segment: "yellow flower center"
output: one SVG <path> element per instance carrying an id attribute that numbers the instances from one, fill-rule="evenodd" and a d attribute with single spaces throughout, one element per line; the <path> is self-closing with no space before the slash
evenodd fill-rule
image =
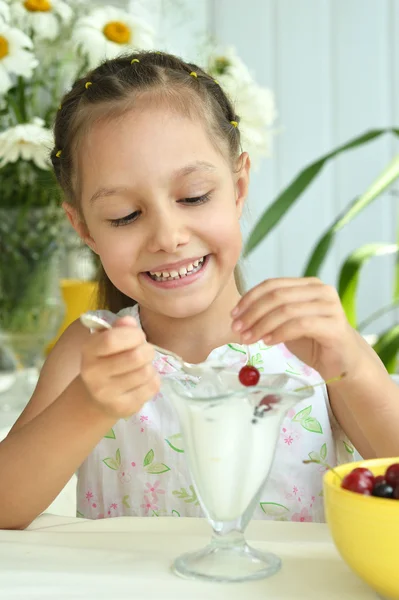
<path id="1" fill-rule="evenodd" d="M 2 36 L 0 36 L 0 60 L 2 59 L 9 54 L 9 44 L 7 39 Z"/>
<path id="2" fill-rule="evenodd" d="M 24 6 L 28 11 L 33 12 L 47 12 L 52 10 L 52 5 L 50 4 L 52 3 L 47 0 L 25 0 L 24 2 Z"/>
<path id="3" fill-rule="evenodd" d="M 106 24 L 103 29 L 103 32 L 106 38 L 111 41 L 120 44 L 126 44 L 130 42 L 131 36 L 131 31 L 129 27 L 125 23 L 118 21 L 111 21 Z"/>
<path id="4" fill-rule="evenodd" d="M 224 75 L 230 66 L 230 62 L 227 58 L 223 56 L 220 56 L 215 58 L 214 63 L 214 71 L 215 71 L 217 75 Z"/>

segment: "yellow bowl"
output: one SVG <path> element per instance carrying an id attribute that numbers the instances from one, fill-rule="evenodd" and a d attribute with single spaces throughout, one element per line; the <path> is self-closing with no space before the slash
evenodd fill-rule
<path id="1" fill-rule="evenodd" d="M 372 588 L 381 595 L 392 600 L 399 600 L 399 500 L 387 499 L 361 495 L 341 488 L 339 477 L 332 471 L 328 471 L 324 477 L 324 499 L 327 521 L 335 544 L 342 557 L 352 570 Z M 343 477 L 356 467 L 365 467 L 370 469 L 374 475 L 383 475 L 389 465 L 399 462 L 399 457 L 393 458 L 376 459 L 341 465 L 334 469 L 339 476 Z"/>

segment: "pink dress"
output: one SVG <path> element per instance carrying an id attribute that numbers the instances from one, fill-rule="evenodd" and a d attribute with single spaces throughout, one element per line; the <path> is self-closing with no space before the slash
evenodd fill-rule
<path id="1" fill-rule="evenodd" d="M 178 420 L 171 402 L 165 395 L 159 393 L 131 418 L 119 420 L 94 449 L 79 468 L 77 492 L 77 516 L 93 519 L 121 516 L 176 516 L 198 517 L 203 515 L 187 469 Z M 328 465 L 332 466 L 353 460 L 354 449 L 332 415 L 325 386 L 319 386 L 312 397 L 297 404 L 288 414 L 282 424 L 278 444 L 269 478 L 254 513 L 254 518 L 299 521 L 324 521 L 322 479 Z M 215 359 L 238 371 L 248 361 L 263 373 L 283 372 L 299 375 L 311 384 L 321 380 L 320 375 L 293 356 L 284 345 L 266 346 L 260 341 L 244 348 L 237 344 L 230 344 L 217 348 L 210 353 L 209 360 Z M 179 364 L 169 356 L 157 354 L 154 364 L 160 375 L 180 373 Z M 135 306 L 118 313 L 133 315 L 139 323 L 139 307 Z M 308 458 L 317 460 L 318 464 L 302 464 Z M 98 311 L 103 317 L 107 311 Z"/>

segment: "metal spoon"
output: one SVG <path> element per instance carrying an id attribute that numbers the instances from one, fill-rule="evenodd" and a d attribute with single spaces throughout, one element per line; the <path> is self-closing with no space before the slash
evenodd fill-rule
<path id="1" fill-rule="evenodd" d="M 153 344 L 155 350 L 161 353 L 175 358 L 180 364 L 185 373 L 196 376 L 200 376 L 211 372 L 216 373 L 226 368 L 224 364 L 214 361 L 210 361 L 197 364 L 189 363 L 185 361 L 178 355 L 166 349 L 160 347 Z M 118 318 L 115 316 L 113 317 L 111 322 L 90 312 L 86 312 L 80 316 L 81 323 L 92 332 L 99 331 L 112 328 L 112 323 Z"/>

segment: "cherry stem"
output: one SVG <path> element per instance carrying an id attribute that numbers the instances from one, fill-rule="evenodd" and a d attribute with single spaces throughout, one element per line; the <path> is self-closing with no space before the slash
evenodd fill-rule
<path id="1" fill-rule="evenodd" d="M 334 475 L 338 477 L 338 478 L 342 483 L 343 479 L 338 473 L 335 469 L 326 463 L 324 463 L 325 466 L 334 473 Z M 321 464 L 320 461 L 319 461 L 311 459 L 307 460 L 302 460 L 303 464 L 309 464 L 313 463 L 317 464 Z"/>
<path id="2" fill-rule="evenodd" d="M 344 372 L 338 376 L 329 379 L 325 381 L 324 380 L 317 383 L 313 385 L 309 385 L 298 388 L 297 388 L 293 391 L 298 392 L 310 389 L 317 387 L 321 385 L 328 385 L 335 382 L 342 380 L 347 374 L 348 373 Z"/>

